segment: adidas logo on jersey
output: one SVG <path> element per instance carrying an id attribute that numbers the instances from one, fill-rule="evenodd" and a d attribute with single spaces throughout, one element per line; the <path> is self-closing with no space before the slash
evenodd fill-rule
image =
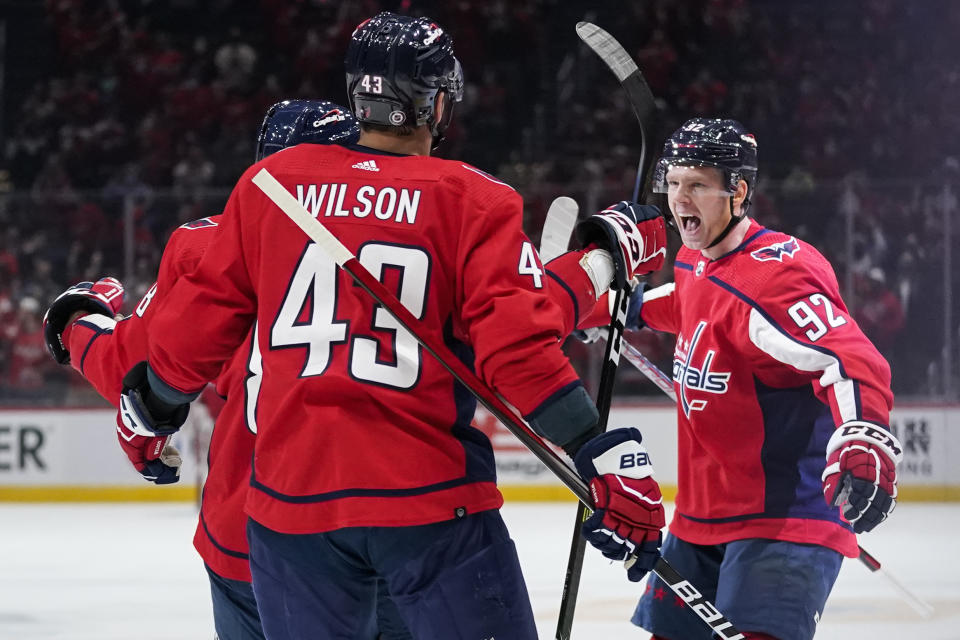
<path id="1" fill-rule="evenodd" d="M 379 172 L 381 168 L 379 168 L 374 160 L 366 160 L 352 165 L 352 168 L 370 171 Z"/>

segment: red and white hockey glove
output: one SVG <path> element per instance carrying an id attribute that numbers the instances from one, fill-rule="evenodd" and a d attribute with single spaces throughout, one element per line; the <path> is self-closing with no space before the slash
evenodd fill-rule
<path id="1" fill-rule="evenodd" d="M 178 450 L 167 442 L 171 436 L 153 436 L 149 437 L 135 434 L 125 426 L 118 413 L 117 422 L 117 432 L 120 446 L 136 470 L 147 480 L 156 484 L 169 484 L 178 482 L 180 478 L 181 457 Z"/>
<path id="2" fill-rule="evenodd" d="M 624 289 L 635 276 L 642 275 L 658 270 L 663 266 L 666 254 L 666 235 L 664 219 L 657 207 L 626 201 L 621 201 L 586 219 L 576 227 L 576 236 L 584 247 L 593 244 L 609 253 L 613 261 L 614 273 L 612 282 L 609 286 L 615 290 Z M 598 296 L 607 289 L 602 282 L 594 281 Z M 591 265 L 583 263 L 591 257 L 589 252 L 581 263 L 589 274 Z"/>
<path id="3" fill-rule="evenodd" d="M 843 423 L 831 436 L 826 449 L 826 467 L 822 476 L 825 497 L 829 505 L 840 507 L 842 516 L 851 524 L 856 533 L 870 531 L 889 516 L 895 507 L 897 494 L 897 478 L 896 467 L 902 459 L 902 448 L 898 440 L 884 427 L 866 422 L 853 420 Z"/>
<path id="4" fill-rule="evenodd" d="M 583 524 L 582 531 L 584 538 L 607 558 L 627 561 L 628 580 L 640 581 L 659 559 L 665 517 L 659 485 L 653 478 L 653 469 L 639 430 L 632 428 L 612 430 L 594 437 L 578 450 L 574 459 L 577 470 L 590 487 L 595 507 L 594 513 Z"/>
<path id="5" fill-rule="evenodd" d="M 70 320 L 76 313 L 89 314 L 102 314 L 112 318 L 118 314 L 123 303 L 124 295 L 124 288 L 121 282 L 111 277 L 99 279 L 96 283 L 82 282 L 69 288 L 55 299 L 44 316 L 43 325 L 44 336 L 47 347 L 53 358 L 60 364 L 70 364 L 70 354 L 64 343 L 63 334 Z"/>

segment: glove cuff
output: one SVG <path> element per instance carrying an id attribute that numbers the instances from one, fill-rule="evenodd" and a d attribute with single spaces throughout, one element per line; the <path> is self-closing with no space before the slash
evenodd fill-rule
<path id="1" fill-rule="evenodd" d="M 610 253 L 603 249 L 593 249 L 585 253 L 579 260 L 579 264 L 588 277 L 593 287 L 595 297 L 598 301 L 609 289 L 615 276 L 615 268 L 614 261 Z"/>
<path id="2" fill-rule="evenodd" d="M 851 420 L 842 424 L 833 432 L 826 448 L 826 455 L 829 459 L 830 454 L 853 441 L 869 444 L 886 454 L 897 465 L 903 460 L 902 446 L 896 437 L 890 432 L 886 426 L 859 420 Z"/>

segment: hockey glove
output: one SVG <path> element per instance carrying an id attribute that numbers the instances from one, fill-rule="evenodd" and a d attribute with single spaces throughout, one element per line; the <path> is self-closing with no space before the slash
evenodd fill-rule
<path id="1" fill-rule="evenodd" d="M 168 444 L 169 436 L 153 436 L 149 437 L 136 434 L 127 427 L 118 414 L 117 427 L 118 440 L 122 449 L 136 470 L 147 480 L 156 484 L 169 484 L 178 482 L 180 478 L 180 469 L 182 462 L 179 452 L 174 446 Z"/>
<path id="2" fill-rule="evenodd" d="M 583 247 L 593 244 L 609 253 L 613 260 L 614 272 L 613 283 L 609 286 L 616 290 L 623 289 L 634 276 L 646 274 L 660 269 L 663 265 L 666 253 L 666 236 L 664 220 L 657 207 L 622 201 L 582 221 L 576 228 L 576 234 Z"/>
<path id="3" fill-rule="evenodd" d="M 65 365 L 70 363 L 70 354 L 63 341 L 63 333 L 74 314 L 102 314 L 112 318 L 119 313 L 124 297 L 124 289 L 122 283 L 111 277 L 99 279 L 96 283 L 82 282 L 69 288 L 55 299 L 46 313 L 43 320 L 44 338 L 49 352 L 58 363 Z"/>
<path id="4" fill-rule="evenodd" d="M 826 452 L 826 467 L 822 476 L 825 498 L 830 505 L 840 507 L 842 516 L 852 525 L 855 533 L 870 531 L 886 518 L 895 508 L 897 493 L 897 478 L 896 467 L 902 459 L 902 448 L 897 439 L 884 427 L 861 421 L 849 421 L 839 426 L 828 441 Z"/>
<path id="5" fill-rule="evenodd" d="M 628 580 L 639 581 L 653 567 L 660 556 L 661 530 L 666 524 L 660 489 L 653 477 L 653 469 L 639 431 L 634 428 L 614 430 L 598 435 L 580 448 L 574 459 L 577 470 L 590 487 L 595 507 L 594 513 L 583 523 L 582 532 L 585 539 L 607 558 L 627 561 Z"/>
<path id="6" fill-rule="evenodd" d="M 142 361 L 133 367 L 123 378 L 120 402 L 120 417 L 122 423 L 128 431 L 137 435 L 147 437 L 172 435 L 184 424 L 189 410 L 189 404 L 178 404 L 172 405 L 160 399 L 151 390 L 147 375 L 148 366 L 146 361 Z"/>

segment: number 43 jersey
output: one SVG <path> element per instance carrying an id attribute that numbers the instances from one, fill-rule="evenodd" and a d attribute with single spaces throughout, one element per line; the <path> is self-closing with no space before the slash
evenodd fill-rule
<path id="1" fill-rule="evenodd" d="M 826 505 L 820 479 L 825 466 L 825 446 L 837 424 L 858 418 L 887 425 L 892 401 L 889 366 L 855 323 L 840 296 L 837 280 L 827 260 L 809 244 L 753 223 L 739 248 L 713 261 L 696 251 L 682 247 L 675 262 L 675 283 L 647 292 L 641 314 L 648 327 L 677 334 L 673 368 L 674 383 L 678 398 L 679 460 L 676 512 L 669 530 L 686 541 L 707 545 L 754 537 L 824 545 L 852 557 L 857 555 L 856 539 L 835 508 Z"/>
<path id="2" fill-rule="evenodd" d="M 437 158 L 387 155 L 370 149 L 305 144 L 279 152 L 246 171 L 236 186 L 221 217 L 218 238 L 192 274 L 178 282 L 156 312 L 149 352 L 150 368 L 172 389 L 190 395 L 215 375 L 255 324 L 255 338 L 247 358 L 245 423 L 257 435 L 246 512 L 270 529 L 290 533 L 320 532 L 350 526 L 401 526 L 436 522 L 500 506 L 491 443 L 471 424 L 476 402 L 431 355 L 250 181 L 261 168 L 265 168 L 342 242 L 427 328 L 431 339 L 444 342 L 525 416 L 580 381 L 560 349 L 563 315 L 549 297 L 548 283 L 535 250 L 521 229 L 522 201 L 509 186 L 467 165 Z"/>

